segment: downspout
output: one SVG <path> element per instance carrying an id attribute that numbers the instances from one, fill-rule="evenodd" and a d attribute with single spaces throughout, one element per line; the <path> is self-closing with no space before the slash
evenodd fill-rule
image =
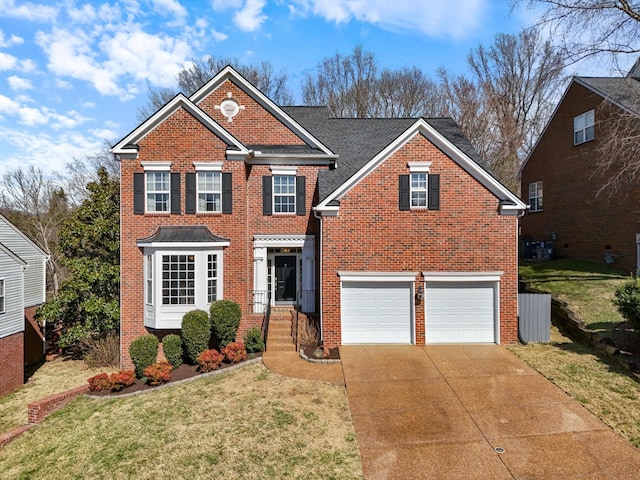
<path id="1" fill-rule="evenodd" d="M 320 333 L 320 345 L 323 345 L 323 336 L 324 332 L 323 327 L 322 302 L 322 290 L 323 268 L 323 248 L 322 219 L 322 215 L 318 216 L 317 211 L 313 208 L 313 213 L 315 218 L 319 221 L 319 238 L 320 236 L 319 245 L 319 284 L 318 289 L 319 309 Z"/>
<path id="2" fill-rule="evenodd" d="M 523 339 L 521 335 L 520 326 L 520 317 L 518 313 L 519 311 L 519 301 L 517 296 L 517 304 L 516 302 L 517 310 L 517 333 L 518 339 L 521 344 L 526 345 L 529 343 Z M 517 214 L 517 218 L 519 219 L 523 217 L 525 213 L 525 211 L 523 210 Z M 516 232 L 517 242 L 518 240 L 518 230 L 517 228 Z M 519 278 L 517 284 L 518 286 L 519 284 Z M 518 265 L 518 261 L 517 259 L 517 263 Z"/>

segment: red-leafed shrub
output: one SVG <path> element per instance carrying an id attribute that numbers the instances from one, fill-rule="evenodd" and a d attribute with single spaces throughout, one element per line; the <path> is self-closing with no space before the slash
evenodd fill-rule
<path id="1" fill-rule="evenodd" d="M 111 390 L 109 379 L 109 375 L 106 373 L 100 373 L 92 377 L 87 380 L 89 384 L 89 390 L 98 392 L 104 390 Z"/>
<path id="2" fill-rule="evenodd" d="M 143 372 L 144 379 L 145 377 L 147 385 L 155 386 L 159 385 L 164 382 L 168 382 L 170 380 L 171 376 L 172 367 L 170 363 L 166 362 L 159 362 L 151 365 L 145 368 Z"/>
<path id="3" fill-rule="evenodd" d="M 214 349 L 210 349 L 202 352 L 197 358 L 198 370 L 202 372 L 210 372 L 215 370 L 219 368 L 224 358 L 221 353 Z"/>
<path id="4" fill-rule="evenodd" d="M 242 342 L 231 342 L 221 349 L 221 351 L 227 361 L 231 363 L 238 363 L 246 358 L 247 354 L 244 343 Z"/>
<path id="5" fill-rule="evenodd" d="M 110 387 L 112 391 L 119 391 L 134 384 L 136 376 L 134 370 L 121 370 L 114 373 L 109 376 Z"/>

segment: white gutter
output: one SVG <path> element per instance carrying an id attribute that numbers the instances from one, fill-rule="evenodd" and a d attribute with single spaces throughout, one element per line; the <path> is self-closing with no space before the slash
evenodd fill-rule
<path id="1" fill-rule="evenodd" d="M 319 245 L 319 282 L 318 289 L 319 309 L 320 333 L 321 336 L 320 341 L 323 346 L 323 336 L 324 330 L 323 330 L 322 297 L 322 290 L 323 268 L 323 243 L 322 220 L 322 215 L 318 216 L 318 214 L 315 209 L 312 209 L 315 218 L 318 219 L 320 223 L 319 228 L 319 238 L 320 236 Z"/>

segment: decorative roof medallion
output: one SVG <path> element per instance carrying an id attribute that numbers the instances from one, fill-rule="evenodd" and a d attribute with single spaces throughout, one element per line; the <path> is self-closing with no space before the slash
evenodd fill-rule
<path id="1" fill-rule="evenodd" d="M 232 97 L 232 93 L 228 91 L 227 96 L 228 98 L 224 100 L 218 105 L 215 106 L 215 109 L 220 111 L 227 119 L 228 123 L 232 123 L 234 118 L 240 111 L 245 109 L 245 106 L 241 105 L 235 100 Z"/>

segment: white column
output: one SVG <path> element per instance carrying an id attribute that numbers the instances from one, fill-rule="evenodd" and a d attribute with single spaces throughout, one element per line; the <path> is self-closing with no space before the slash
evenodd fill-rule
<path id="1" fill-rule="evenodd" d="M 263 313 L 266 306 L 267 298 L 267 247 L 254 247 L 254 313 Z"/>
<path id="2" fill-rule="evenodd" d="M 315 237 L 307 237 L 304 242 L 302 250 L 302 266 L 303 270 L 302 281 L 302 288 L 303 292 L 302 301 L 302 308 L 304 312 L 311 313 L 315 313 L 315 288 Z"/>

